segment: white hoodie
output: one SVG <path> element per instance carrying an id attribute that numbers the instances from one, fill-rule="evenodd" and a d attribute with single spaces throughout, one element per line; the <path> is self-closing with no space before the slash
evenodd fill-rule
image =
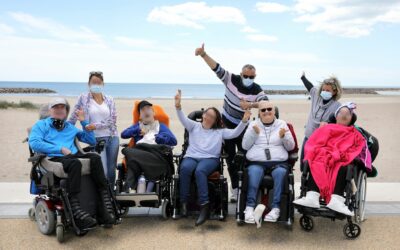
<path id="1" fill-rule="evenodd" d="M 288 151 L 293 150 L 295 146 L 295 143 L 291 133 L 285 121 L 277 119 L 270 125 L 266 126 L 258 119 L 251 122 L 246 131 L 243 138 L 242 145 L 243 149 L 247 150 L 246 157 L 249 161 L 256 161 L 260 162 L 273 161 L 286 161 L 288 158 Z M 280 139 L 279 132 L 282 127 L 287 130 L 284 137 Z M 267 161 L 265 151 L 268 147 L 270 151 L 271 159 Z M 260 133 L 258 134 L 254 131 L 253 127 L 256 123 L 260 129 Z"/>

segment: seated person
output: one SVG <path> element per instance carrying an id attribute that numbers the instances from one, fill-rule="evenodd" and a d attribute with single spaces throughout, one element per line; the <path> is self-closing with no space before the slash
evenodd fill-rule
<path id="1" fill-rule="evenodd" d="M 328 124 L 316 130 L 310 137 L 305 146 L 305 160 L 309 161 L 310 171 L 310 176 L 307 182 L 307 191 L 306 196 L 296 200 L 292 203 L 302 206 L 314 208 L 320 208 L 319 197 L 323 198 L 327 204 L 328 208 L 342 214 L 353 216 L 354 214 L 345 204 L 344 192 L 346 187 L 347 166 L 352 163 L 354 159 L 360 158 L 367 169 L 371 169 L 371 159 L 366 140 L 360 132 L 353 126 L 355 121 L 353 114 L 356 105 L 350 102 L 342 105 L 336 110 L 335 114 L 336 124 Z"/>
<path id="2" fill-rule="evenodd" d="M 29 137 L 29 144 L 34 152 L 45 154 L 53 161 L 62 163 L 64 172 L 68 174 L 67 183 L 67 190 L 73 215 L 77 225 L 82 229 L 86 229 L 92 227 L 97 223 L 95 218 L 93 218 L 86 212 L 81 209 L 79 200 L 77 196 L 80 192 L 81 182 L 81 171 L 82 165 L 78 158 L 90 158 L 90 175 L 94 182 L 100 195 L 101 203 L 99 223 L 109 226 L 115 224 L 115 217 L 110 197 L 108 191 L 108 185 L 104 173 L 100 156 L 95 153 L 90 153 L 84 154 L 80 152 L 75 144 L 75 138 L 82 142 L 94 145 L 96 142 L 93 131 L 88 131 L 84 128 L 89 123 L 85 120 L 83 111 L 77 111 L 76 115 L 81 123 L 83 131 L 78 129 L 73 125 L 65 121 L 68 115 L 67 106 L 67 101 L 63 98 L 54 98 L 49 105 L 49 113 L 50 117 L 36 122 L 31 131 Z"/>
<path id="3" fill-rule="evenodd" d="M 169 166 L 172 162 L 168 161 L 164 156 L 167 151 L 169 152 L 170 147 L 165 146 L 175 146 L 177 142 L 176 138 L 166 125 L 156 120 L 154 116 L 155 114 L 152 104 L 147 101 L 143 100 L 138 105 L 140 121 L 126 129 L 121 134 L 121 138 L 127 139 L 132 138 L 137 146 L 130 148 L 123 148 L 122 153 L 126 156 L 127 176 L 122 192 L 128 193 L 132 190 L 134 190 L 137 184 L 137 180 L 141 173 L 149 180 L 154 181 L 164 174 L 172 173 L 170 168 L 174 166 Z"/>
<path id="4" fill-rule="evenodd" d="M 274 190 L 273 199 L 270 212 L 264 217 L 264 221 L 272 222 L 276 222 L 280 215 L 280 207 L 281 195 L 287 170 L 288 151 L 293 150 L 295 146 L 295 142 L 286 122 L 275 117 L 275 109 L 273 103 L 266 101 L 261 101 L 259 104 L 259 119 L 251 122 L 244 135 L 242 144 L 243 149 L 247 150 L 246 157 L 248 161 L 248 187 L 245 214 L 245 223 L 255 223 L 254 210 L 258 190 L 266 170 L 273 168 L 271 174 L 274 181 Z"/>
<path id="5" fill-rule="evenodd" d="M 175 97 L 175 105 L 178 117 L 180 121 L 189 134 L 189 144 L 180 166 L 180 181 L 179 185 L 180 193 L 181 214 L 183 217 L 187 216 L 187 203 L 189 196 L 191 180 L 194 172 L 196 181 L 200 208 L 201 206 L 200 214 L 196 222 L 196 226 L 203 224 L 209 218 L 208 176 L 215 171 L 219 166 L 222 143 L 224 139 L 232 139 L 238 137 L 246 127 L 251 114 L 250 111 L 246 111 L 239 125 L 234 129 L 223 128 L 221 113 L 214 107 L 208 108 L 204 111 L 201 123 L 191 120 L 185 116 L 181 109 L 181 91 L 179 90 Z"/>

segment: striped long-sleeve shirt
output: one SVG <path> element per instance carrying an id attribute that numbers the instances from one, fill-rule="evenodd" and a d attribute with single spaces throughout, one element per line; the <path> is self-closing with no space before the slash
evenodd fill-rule
<path id="1" fill-rule="evenodd" d="M 240 75 L 236 75 L 229 72 L 220 66 L 220 64 L 217 64 L 216 68 L 212 69 L 225 85 L 225 92 L 223 110 L 222 115 L 228 120 L 232 123 L 238 125 L 240 122 L 244 114 L 244 110 L 240 108 L 240 103 L 241 99 L 250 102 L 257 102 L 263 100 L 268 100 L 267 96 L 260 86 L 254 82 L 250 87 L 245 87 L 242 82 L 242 79 Z"/>

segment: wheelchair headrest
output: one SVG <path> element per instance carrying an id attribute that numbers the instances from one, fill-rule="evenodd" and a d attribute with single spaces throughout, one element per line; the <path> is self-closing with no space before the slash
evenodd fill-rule
<path id="1" fill-rule="evenodd" d="M 170 121 L 169 117 L 161 106 L 156 104 L 153 104 L 152 108 L 153 107 L 155 114 L 154 118 L 168 127 L 169 127 L 169 123 Z M 136 101 L 134 102 L 133 113 L 133 124 L 138 123 L 140 118 L 138 110 L 138 105 L 140 101 Z"/>
<path id="2" fill-rule="evenodd" d="M 189 119 L 196 121 L 202 121 L 202 116 L 204 112 L 204 109 L 202 109 L 200 110 L 192 111 L 188 116 Z"/>

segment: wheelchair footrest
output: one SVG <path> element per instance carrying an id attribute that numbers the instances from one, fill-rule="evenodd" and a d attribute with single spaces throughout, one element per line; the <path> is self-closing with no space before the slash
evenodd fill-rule
<path id="1" fill-rule="evenodd" d="M 121 204 L 125 206 L 134 207 L 158 207 L 159 205 L 159 196 L 158 194 L 154 192 L 149 192 L 151 193 L 137 193 L 121 194 L 117 194 L 116 197 L 116 201 Z"/>

